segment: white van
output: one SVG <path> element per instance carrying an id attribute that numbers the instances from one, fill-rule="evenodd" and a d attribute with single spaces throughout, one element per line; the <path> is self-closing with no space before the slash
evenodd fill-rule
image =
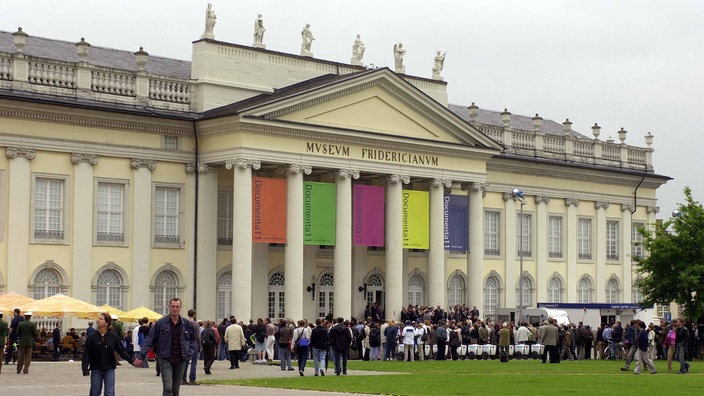
<path id="1" fill-rule="evenodd" d="M 531 324 L 537 322 L 541 323 L 548 318 L 552 318 L 556 320 L 558 324 L 567 324 L 571 323 L 568 315 L 565 310 L 546 308 L 524 308 L 522 311 L 523 318 L 519 321 L 525 321 L 531 323 Z M 506 321 L 511 321 L 518 322 L 519 310 L 516 308 L 499 308 L 497 314 L 497 322 L 500 323 Z"/>

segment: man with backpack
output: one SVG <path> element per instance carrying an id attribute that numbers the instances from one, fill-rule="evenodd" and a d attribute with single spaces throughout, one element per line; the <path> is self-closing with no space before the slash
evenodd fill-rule
<path id="1" fill-rule="evenodd" d="M 336 321 L 337 322 L 332 328 L 329 333 L 329 342 L 333 355 L 336 375 L 347 374 L 347 354 L 352 341 L 352 331 L 344 324 L 344 320 L 342 317 L 338 317 Z"/>
<path id="2" fill-rule="evenodd" d="M 203 330 L 201 332 L 201 342 L 203 353 L 204 367 L 204 371 L 206 375 L 211 375 L 211 367 L 215 359 L 215 354 L 218 343 L 216 332 L 212 327 L 213 323 L 209 320 L 205 321 Z"/>

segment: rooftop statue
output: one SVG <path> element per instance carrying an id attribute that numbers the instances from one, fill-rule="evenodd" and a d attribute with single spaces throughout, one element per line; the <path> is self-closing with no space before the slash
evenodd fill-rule
<path id="1" fill-rule="evenodd" d="M 254 24 L 254 37 L 253 46 L 259 48 L 265 48 L 265 45 L 263 43 L 263 37 L 266 30 L 264 27 L 263 22 L 262 14 L 258 14 L 258 16 Z"/>
<path id="2" fill-rule="evenodd" d="M 313 56 L 311 51 L 312 41 L 315 39 L 310 29 L 310 24 L 306 24 L 301 33 L 302 38 L 301 51 L 301 56 Z"/>
<path id="3" fill-rule="evenodd" d="M 215 13 L 212 8 L 212 4 L 208 2 L 205 19 L 205 30 L 200 39 L 214 39 L 214 26 L 216 22 L 216 17 Z"/>
<path id="4" fill-rule="evenodd" d="M 365 50 L 364 44 L 360 38 L 358 33 L 352 48 L 352 53 L 351 64 L 360 66 L 364 64 L 362 61 Z"/>
<path id="5" fill-rule="evenodd" d="M 442 53 L 438 50 L 436 55 L 434 59 L 434 64 L 432 68 L 432 78 L 438 80 L 443 80 L 442 76 L 440 74 L 444 66 L 444 64 L 446 53 Z"/>
<path id="6" fill-rule="evenodd" d="M 401 42 L 394 44 L 393 50 L 395 63 L 395 72 L 405 74 L 405 67 L 403 64 L 403 58 L 406 54 L 406 50 Z"/>

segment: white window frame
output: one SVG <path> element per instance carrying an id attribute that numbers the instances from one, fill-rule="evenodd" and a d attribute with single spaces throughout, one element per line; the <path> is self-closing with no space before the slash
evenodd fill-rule
<path id="1" fill-rule="evenodd" d="M 502 212 L 499 210 L 492 210 L 484 210 L 483 241 L 484 256 L 499 257 L 502 255 L 501 245 L 502 247 Z M 488 221 L 489 217 L 487 216 L 495 216 L 495 229 L 492 227 L 494 226 L 493 222 Z"/>
<path id="2" fill-rule="evenodd" d="M 583 277 L 578 280 L 577 287 L 577 303 L 582 304 L 587 304 L 592 303 L 593 298 L 592 297 L 593 283 L 588 277 Z M 581 288 L 582 281 L 585 281 L 588 288 L 585 290 Z"/>
<path id="3" fill-rule="evenodd" d="M 606 261 L 618 261 L 620 257 L 620 221 L 612 219 L 606 221 Z"/>
<path id="4" fill-rule="evenodd" d="M 105 268 L 96 277 L 96 297 L 95 301 L 96 305 L 101 306 L 106 304 L 118 309 L 123 310 L 125 301 L 124 290 L 124 279 L 118 270 L 111 268 Z M 101 284 L 100 281 L 101 277 L 107 273 L 113 273 L 117 276 L 118 284 Z M 117 302 L 110 296 L 112 296 L 119 300 Z"/>
<path id="5" fill-rule="evenodd" d="M 66 175 L 61 175 L 41 173 L 36 173 L 32 175 L 31 210 L 31 239 L 32 243 L 52 244 L 66 244 L 70 233 L 69 225 L 70 213 L 69 206 L 70 199 L 69 190 L 70 192 L 69 177 Z M 39 179 L 46 180 L 56 180 L 61 182 L 63 190 L 61 193 L 61 212 L 60 216 L 61 226 L 61 238 L 45 238 L 36 236 L 36 213 L 37 207 L 36 203 L 37 183 Z"/>
<path id="6" fill-rule="evenodd" d="M 233 239 L 233 205 L 234 193 L 232 189 L 228 190 L 218 191 L 217 204 L 217 236 L 218 246 L 226 246 L 231 247 Z"/>
<path id="7" fill-rule="evenodd" d="M 162 135 L 162 147 L 164 150 L 168 150 L 177 151 L 180 149 L 180 140 L 178 136 L 168 135 Z"/>
<path id="8" fill-rule="evenodd" d="M 579 217 L 577 223 L 577 239 L 578 261 L 591 261 L 593 258 L 593 247 L 594 223 L 592 218 L 583 217 Z M 584 231 L 583 224 L 589 224 L 588 235 L 583 235 Z"/>
<path id="9" fill-rule="evenodd" d="M 226 270 L 218 274 L 216 282 L 216 318 L 223 318 L 228 317 L 233 314 L 232 303 L 232 270 Z M 229 276 L 229 284 L 227 283 Z"/>
<path id="10" fill-rule="evenodd" d="M 605 299 L 606 303 L 613 304 L 620 303 L 620 281 L 616 278 L 612 277 L 607 280 L 605 291 Z M 610 287 L 612 285 L 615 287 Z"/>
<path id="11" fill-rule="evenodd" d="M 562 303 L 562 282 L 560 278 L 556 276 L 552 276 L 548 281 L 547 286 L 547 298 L 549 303 Z M 557 288 L 553 287 L 553 282 L 556 282 Z"/>
<path id="12" fill-rule="evenodd" d="M 94 231 L 93 233 L 94 245 L 101 246 L 128 246 L 130 237 L 128 233 L 130 216 L 129 211 L 129 199 L 130 195 L 129 188 L 129 180 L 119 179 L 95 178 L 94 195 L 95 199 L 94 208 Z M 98 225 L 100 209 L 99 210 L 100 185 L 118 185 L 122 186 L 122 199 L 121 203 L 122 207 L 121 215 L 122 227 L 122 241 L 118 240 L 110 240 L 103 238 L 99 238 Z"/>
<path id="13" fill-rule="evenodd" d="M 408 288 L 407 292 L 408 300 L 408 305 L 417 305 L 421 306 L 425 305 L 425 281 L 421 275 L 417 273 L 410 275 L 408 281 Z M 418 280 L 419 281 L 412 284 L 413 279 L 414 280 Z"/>
<path id="14" fill-rule="evenodd" d="M 484 317 L 490 317 L 495 318 L 498 312 L 500 306 L 501 296 L 501 284 L 500 280 L 497 276 L 493 275 L 488 277 L 484 280 L 483 287 L 483 301 Z M 490 288 L 487 285 L 490 280 L 494 280 L 496 284 Z"/>
<path id="15" fill-rule="evenodd" d="M 166 268 L 161 268 L 156 274 L 154 278 L 153 283 L 151 286 L 152 290 L 152 304 L 153 302 L 152 310 L 163 315 L 169 315 L 169 300 L 175 297 L 180 297 L 181 291 L 180 283 L 181 281 L 178 273 L 172 269 Z M 159 285 L 156 283 L 161 275 L 168 272 L 172 274 L 176 284 L 165 284 Z"/>
<path id="16" fill-rule="evenodd" d="M 155 183 L 153 187 L 152 212 L 152 238 L 153 247 L 179 248 L 183 247 L 183 233 L 185 229 L 184 202 L 185 200 L 183 184 Z M 176 235 L 164 235 L 163 238 L 169 237 L 173 240 L 167 240 L 163 239 L 158 241 L 157 236 L 158 220 L 157 216 L 161 216 L 157 211 L 157 192 L 162 189 L 171 191 L 176 190 L 176 195 L 178 200 L 177 204 Z M 174 213 L 167 213 L 162 215 L 174 217 Z"/>
<path id="17" fill-rule="evenodd" d="M 463 277 L 463 276 L 456 272 L 448 279 L 448 306 L 452 307 L 458 305 L 466 305 L 466 293 L 467 283 Z"/>
<path id="18" fill-rule="evenodd" d="M 549 215 L 548 220 L 548 228 L 547 232 L 548 246 L 548 260 L 558 260 L 563 258 L 563 237 L 564 217 L 559 215 Z"/>
<path id="19" fill-rule="evenodd" d="M 633 221 L 631 228 L 631 242 L 632 248 L 631 254 L 634 261 L 639 258 L 644 258 L 643 254 L 644 250 L 642 245 L 637 245 L 643 242 L 643 236 L 638 232 L 638 228 L 647 226 L 645 222 Z"/>

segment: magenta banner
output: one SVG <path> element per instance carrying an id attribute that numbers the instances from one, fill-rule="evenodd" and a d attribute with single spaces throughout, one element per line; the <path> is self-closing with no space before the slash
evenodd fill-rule
<path id="1" fill-rule="evenodd" d="M 353 242 L 355 246 L 376 246 L 380 247 L 384 246 L 385 200 L 385 188 L 379 186 L 353 185 Z"/>

